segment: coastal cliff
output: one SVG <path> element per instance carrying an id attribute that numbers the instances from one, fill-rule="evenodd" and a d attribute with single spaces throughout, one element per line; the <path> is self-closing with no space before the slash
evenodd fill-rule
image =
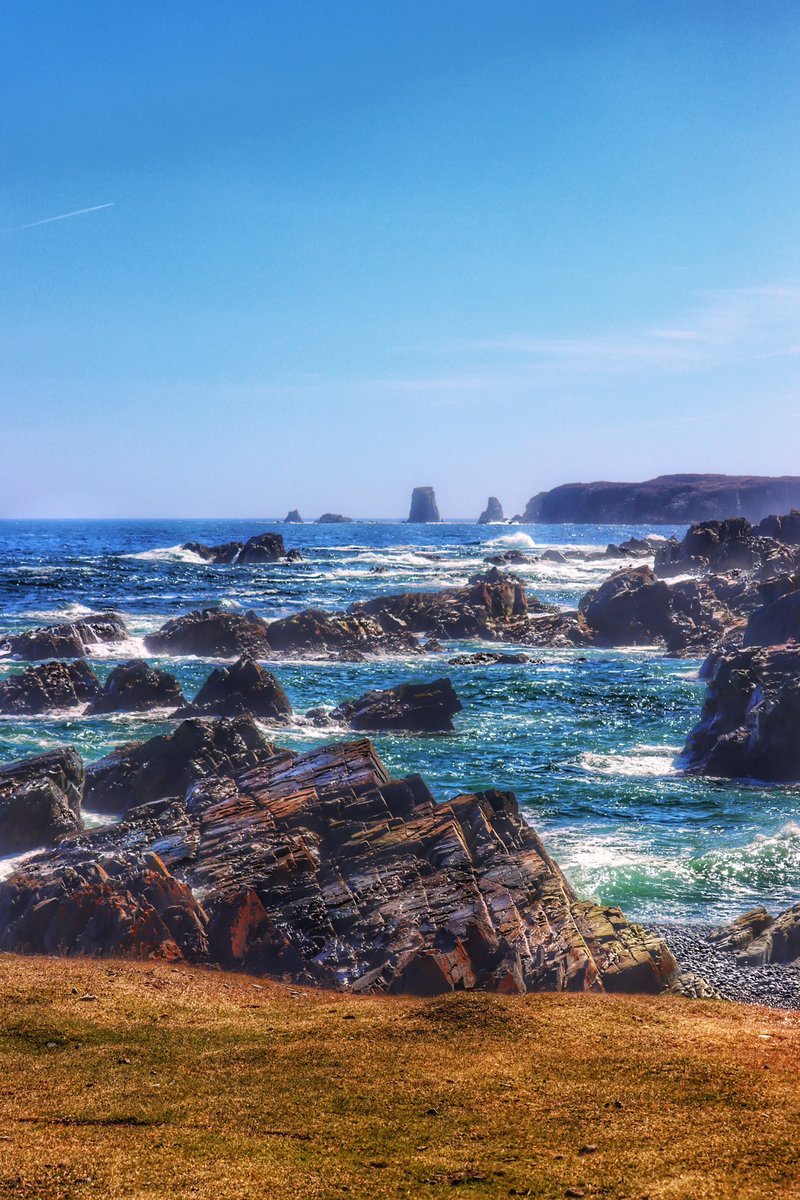
<path id="1" fill-rule="evenodd" d="M 772 477 L 701 474 L 662 475 L 639 483 L 610 482 L 570 483 L 536 495 L 528 502 L 523 517 L 524 523 L 597 523 L 680 524 L 739 515 L 756 522 L 771 512 L 788 510 L 800 505 L 800 477 Z"/>

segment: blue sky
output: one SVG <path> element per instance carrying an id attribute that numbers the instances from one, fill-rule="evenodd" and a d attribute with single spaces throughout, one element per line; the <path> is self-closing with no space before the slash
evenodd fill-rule
<path id="1" fill-rule="evenodd" d="M 540 489 L 574 479 L 635 479 L 673 470 L 800 474 L 800 9 L 795 0 L 629 0 L 414 0 L 104 1 L 6 0 L 0 11 L 0 58 L 4 116 L 0 129 L 0 389 L 4 448 L 0 516 L 267 516 L 297 506 L 310 517 L 327 508 L 357 515 L 404 515 L 413 484 L 434 484 L 445 516 L 477 515 L 490 492 L 513 514 Z"/>

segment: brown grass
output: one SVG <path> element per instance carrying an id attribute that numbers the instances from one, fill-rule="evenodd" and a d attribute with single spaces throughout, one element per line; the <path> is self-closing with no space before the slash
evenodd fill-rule
<path id="1" fill-rule="evenodd" d="M 432 1000 L 355 998 L 283 987 L 241 976 L 161 965 L 0 957 L 2 1069 L 0 1073 L 0 1198 L 101 1197 L 282 1198 L 485 1197 L 729 1198 L 800 1197 L 798 1067 L 800 1063 L 800 1015 L 727 1004 L 639 998 L 534 996 L 518 999 L 461 995 Z"/>

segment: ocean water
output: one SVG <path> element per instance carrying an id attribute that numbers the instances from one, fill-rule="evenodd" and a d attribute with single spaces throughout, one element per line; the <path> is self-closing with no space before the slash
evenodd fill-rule
<path id="1" fill-rule="evenodd" d="M 797 900 L 800 887 L 800 788 L 742 785 L 683 778 L 674 763 L 703 701 L 697 661 L 675 660 L 648 650 L 528 650 L 537 661 L 520 665 L 449 666 L 447 659 L 479 643 L 454 643 L 445 654 L 408 659 L 388 658 L 357 664 L 277 661 L 269 664 L 285 686 L 297 714 L 405 680 L 451 675 L 463 705 L 454 735 L 420 738 L 397 735 L 375 738 L 380 754 L 395 773 L 420 772 L 439 799 L 492 786 L 514 790 L 525 813 L 581 895 L 620 905 L 629 916 L 649 921 L 722 920 L 761 902 L 776 912 Z M 559 605 L 574 607 L 582 593 L 608 576 L 616 563 L 598 556 L 609 541 L 671 530 L 612 526 L 480 526 L 470 523 L 415 527 L 395 522 L 286 526 L 268 521 L 10 521 L 0 522 L 0 632 L 76 617 L 109 605 L 123 612 L 132 637 L 124 647 L 102 647 L 93 664 L 103 678 L 117 662 L 143 653 L 142 637 L 171 617 L 199 606 L 219 605 L 274 618 L 310 606 L 337 608 L 376 594 L 460 584 L 485 565 L 485 557 L 506 548 L 595 547 L 598 557 L 561 564 L 546 562 L 512 566 L 533 593 Z M 119 744 L 170 729 L 166 714 L 89 719 L 70 712 L 39 719 L 0 717 L 0 763 L 70 742 L 91 762 Z M 276 529 L 305 556 L 297 565 L 213 566 L 180 549 L 182 542 L 241 540 L 268 529 Z M 212 665 L 191 657 L 157 660 L 176 674 L 191 697 Z M 336 735 L 298 722 L 270 732 L 277 742 L 300 749 Z M 0 675 L 22 667 L 0 659 Z"/>

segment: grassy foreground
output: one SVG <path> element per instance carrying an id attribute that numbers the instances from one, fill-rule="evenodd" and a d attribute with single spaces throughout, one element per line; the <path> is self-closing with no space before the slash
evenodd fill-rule
<path id="1" fill-rule="evenodd" d="M 0 1084 L 0 1196 L 24 1200 L 43 1197 L 192 1197 L 226 1198 L 488 1197 L 800 1197 L 800 1015 L 727 1004 L 664 999 L 544 996 L 513 998 L 459 995 L 431 1000 L 354 998 L 283 987 L 241 976 L 160 965 L 0 956 L 1 1061 Z"/>

